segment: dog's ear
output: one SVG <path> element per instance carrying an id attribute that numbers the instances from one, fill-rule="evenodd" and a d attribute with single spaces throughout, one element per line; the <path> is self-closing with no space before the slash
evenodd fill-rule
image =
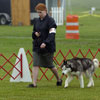
<path id="1" fill-rule="evenodd" d="M 62 62 L 65 64 L 68 62 L 65 60 Z"/>
<path id="2" fill-rule="evenodd" d="M 60 67 L 62 68 L 64 64 L 65 66 L 67 62 L 66 60 L 65 60 L 63 60 L 63 62 Z"/>

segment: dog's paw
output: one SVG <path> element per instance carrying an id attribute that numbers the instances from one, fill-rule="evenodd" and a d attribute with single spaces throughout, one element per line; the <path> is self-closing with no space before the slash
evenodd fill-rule
<path id="1" fill-rule="evenodd" d="M 87 85 L 87 88 L 93 87 L 91 85 Z"/>
<path id="2" fill-rule="evenodd" d="M 82 86 L 79 88 L 84 88 L 84 86 Z"/>
<path id="3" fill-rule="evenodd" d="M 88 88 L 93 87 L 94 87 L 94 84 L 88 84 L 87 86 Z"/>
<path id="4" fill-rule="evenodd" d="M 93 87 L 94 87 L 94 82 L 89 82 L 87 86 L 88 88 Z"/>
<path id="5" fill-rule="evenodd" d="M 68 85 L 67 87 L 63 86 L 65 87 L 63 88 L 68 88 Z"/>
<path id="6" fill-rule="evenodd" d="M 65 85 L 64 88 L 68 88 L 68 85 Z"/>
<path id="7" fill-rule="evenodd" d="M 82 84 L 81 83 L 80 88 L 84 88 L 84 84 Z"/>

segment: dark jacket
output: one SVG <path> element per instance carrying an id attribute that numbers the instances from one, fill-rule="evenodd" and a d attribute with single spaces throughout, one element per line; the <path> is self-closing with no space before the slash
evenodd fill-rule
<path id="1" fill-rule="evenodd" d="M 42 20 L 39 18 L 35 18 L 34 21 L 34 26 L 32 34 L 33 42 L 33 50 L 34 52 L 43 53 L 49 53 L 47 52 L 51 53 L 55 52 L 56 48 L 55 43 L 55 33 L 51 33 L 50 35 L 49 30 L 52 28 L 57 28 L 57 26 L 53 18 L 51 17 L 47 14 L 43 20 Z M 46 44 L 46 48 L 41 49 L 40 46 L 43 42 L 44 43 Z M 40 34 L 40 36 L 38 37 L 36 37 L 35 32 L 39 32 Z"/>

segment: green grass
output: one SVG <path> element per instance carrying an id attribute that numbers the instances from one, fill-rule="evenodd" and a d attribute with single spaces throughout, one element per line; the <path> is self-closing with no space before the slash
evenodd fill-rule
<path id="1" fill-rule="evenodd" d="M 67 1 L 67 4 L 66 4 L 67 5 L 66 8 L 67 8 L 67 13 L 70 13 L 70 11 L 72 12 L 72 14 L 84 14 L 84 12 L 89 12 L 91 10 L 91 7 L 95 7 L 96 9 L 95 13 L 100 15 L 100 0 L 66 0 Z M 71 3 L 70 5 L 71 5 L 71 8 L 69 8 L 69 4 L 68 1 L 70 1 Z M 71 10 L 70 10 L 71 9 Z"/>
<path id="2" fill-rule="evenodd" d="M 4 80 L 0 81 L 0 100 L 73 100 L 99 100 L 100 83 L 100 79 L 99 77 L 97 78 L 94 76 L 95 87 L 91 88 L 87 88 L 86 86 L 88 82 L 88 81 L 84 76 L 85 84 L 85 88 L 83 89 L 79 88 L 79 81 L 75 78 L 71 83 L 68 88 L 64 89 L 64 85 L 65 77 L 63 77 L 63 84 L 61 87 L 57 87 L 56 85 L 56 81 L 55 76 L 51 81 L 47 81 L 45 77 L 40 81 L 37 83 L 38 87 L 34 89 L 27 88 L 27 85 L 30 83 L 19 82 L 21 83 L 11 83 L 9 82 L 10 78 L 10 76 L 7 76 Z M 58 26 L 57 30 L 56 39 L 56 49 L 55 56 L 60 49 L 62 51 L 65 56 L 69 50 L 70 48 L 75 56 L 79 49 L 81 49 L 84 55 L 87 53 L 88 49 L 92 49 L 91 50 L 94 55 L 98 49 L 99 47 L 100 49 L 100 17 L 87 16 L 89 17 L 84 17 L 79 19 L 80 37 L 80 39 L 78 40 L 66 39 L 65 36 L 66 32 L 65 34 L 66 29 L 65 25 L 62 26 Z M 31 36 L 33 27 L 31 26 L 0 26 L 0 53 L 1 53 L 8 58 L 13 54 L 11 53 L 18 53 L 19 48 L 23 47 L 26 50 L 24 51 L 30 50 L 31 54 L 32 52 L 32 40 Z M 88 7 L 89 2 L 86 2 L 86 0 L 84 0 L 85 4 L 84 2 L 83 4 L 83 0 L 72 0 L 73 2 L 74 13 L 78 14 L 80 15 L 82 11 L 89 10 L 91 6 L 89 5 Z M 49 70 L 46 74 L 49 78 L 50 78 L 52 74 Z M 62 57 L 60 54 L 57 58 L 57 60 L 59 60 L 61 62 L 63 58 Z M 100 69 L 99 67 L 96 71 L 97 76 L 99 76 L 100 74 Z M 0 67 L 3 63 L 4 61 L 5 60 L 0 57 Z M 6 64 L 9 66 L 3 66 L 7 69 L 11 69 L 10 64 Z M 100 55 L 99 51 L 97 56 L 96 56 L 99 60 L 100 62 Z M 0 70 L 0 76 L 4 74 L 4 71 L 1 71 L 1 68 Z M 13 61 L 11 62 L 15 63 L 15 58 L 10 60 Z M 86 56 L 92 58 L 91 54 L 89 54 Z M 43 73 L 39 72 L 39 79 L 42 74 Z M 97 1 L 97 5 L 99 5 L 100 4 L 99 0 Z M 77 3 L 80 3 L 81 1 L 81 5 L 77 6 Z M 60 68 L 59 73 L 61 76 L 61 70 Z M 93 3 L 96 5 L 94 2 L 96 2 L 92 0 L 92 4 Z M 67 58 L 73 57 L 70 55 Z M 97 6 L 98 8 L 99 10 L 99 6 Z M 28 60 L 30 61 L 29 57 Z M 81 56 L 80 53 L 79 56 Z M 77 8 L 79 7 L 80 9 Z"/>
<path id="3" fill-rule="evenodd" d="M 59 87 L 55 86 L 55 81 L 53 80 L 54 81 L 49 81 L 43 80 L 38 83 L 38 88 L 27 88 L 28 83 L 11 83 L 7 81 L 1 81 L 0 84 L 0 100 L 52 100 L 50 99 L 57 100 L 73 100 L 71 99 L 78 100 L 99 100 L 99 96 L 100 86 L 99 87 L 100 80 L 95 78 L 94 77 L 95 83 L 95 87 L 91 88 L 86 88 L 86 86 L 85 87 L 84 89 L 79 88 L 79 83 L 77 79 L 74 79 L 72 83 L 70 84 L 69 88 L 64 89 L 62 85 L 62 87 Z M 86 81 L 85 80 L 85 85 L 86 85 Z"/>

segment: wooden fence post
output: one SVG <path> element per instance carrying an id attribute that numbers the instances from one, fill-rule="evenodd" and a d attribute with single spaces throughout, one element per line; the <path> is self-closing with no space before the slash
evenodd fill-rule
<path id="1" fill-rule="evenodd" d="M 12 21 L 12 25 L 30 25 L 30 0 L 11 0 L 11 9 Z"/>

